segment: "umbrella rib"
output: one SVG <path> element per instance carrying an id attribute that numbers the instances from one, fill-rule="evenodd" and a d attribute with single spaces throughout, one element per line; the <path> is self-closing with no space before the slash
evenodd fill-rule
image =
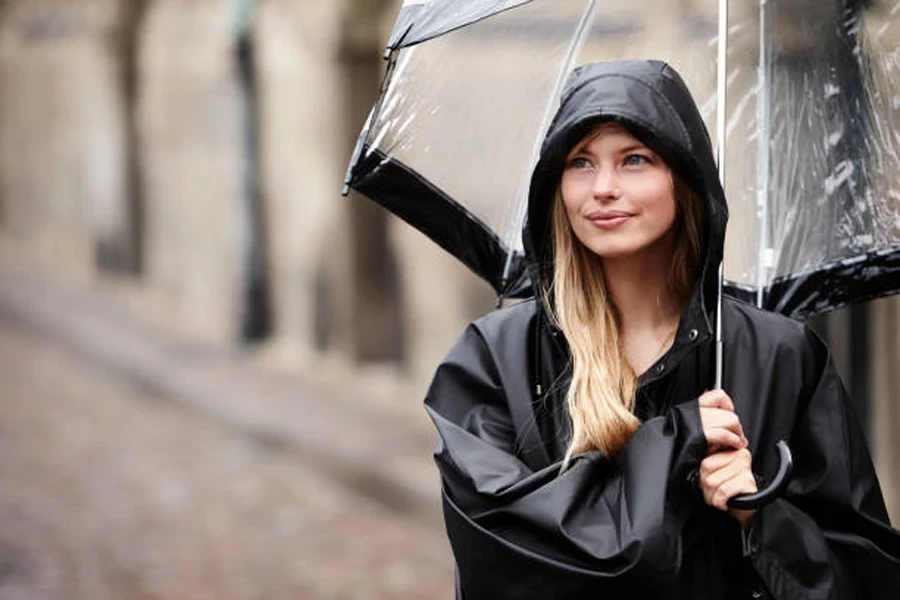
<path id="1" fill-rule="evenodd" d="M 520 226 L 523 222 L 527 206 L 530 175 L 538 160 L 543 137 L 549 126 L 555 111 L 555 102 L 560 96 L 572 66 L 585 41 L 597 7 L 597 0 L 590 0 L 579 21 L 545 110 L 537 137 L 532 148 L 532 154 L 528 170 L 526 171 L 518 190 L 519 206 L 516 221 Z M 501 276 L 501 291 L 498 297 L 498 306 L 502 303 L 503 295 L 507 287 L 509 274 L 515 253 L 512 240 L 505 240 L 508 253 Z M 513 229 L 512 235 L 521 234 L 520 227 Z"/>
<path id="2" fill-rule="evenodd" d="M 770 170 L 770 107 L 769 54 L 766 46 L 767 40 L 767 0 L 760 0 L 759 11 L 759 49 L 758 68 L 757 125 L 759 129 L 758 141 L 757 172 L 758 242 L 757 251 L 757 290 L 756 305 L 761 308 L 763 304 L 765 283 L 771 264 L 771 252 L 768 246 L 768 210 Z"/>

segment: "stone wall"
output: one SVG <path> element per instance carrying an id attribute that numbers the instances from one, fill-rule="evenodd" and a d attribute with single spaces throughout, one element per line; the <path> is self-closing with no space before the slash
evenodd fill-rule
<path id="1" fill-rule="evenodd" d="M 318 334 L 322 346 L 345 334 L 336 315 L 346 314 L 348 307 L 346 269 L 350 233 L 340 191 L 345 159 L 337 53 L 340 37 L 340 16 L 331 3 L 302 3 L 266 0 L 260 2 L 254 28 L 258 60 L 262 178 L 271 253 L 271 268 L 277 343 L 296 357 L 311 357 Z M 328 311 L 317 309 L 317 297 L 328 303 Z"/>
<path id="2" fill-rule="evenodd" d="M 250 98 L 239 67 L 235 21 L 240 4 L 221 0 L 91 0 L 75 3 L 58 0 L 21 0 L 3 9 L 0 49 L 0 202 L 3 228 L 53 268 L 90 282 L 102 270 L 136 272 L 167 321 L 199 338 L 227 345 L 238 342 L 250 300 L 247 287 L 252 264 L 262 264 L 274 324 L 267 348 L 287 362 L 314 362 L 328 356 L 342 363 L 397 363 L 422 386 L 466 321 L 492 306 L 487 289 L 434 245 L 363 198 L 340 196 L 341 182 L 356 138 L 376 95 L 384 71 L 383 46 L 400 4 L 398 0 L 328 3 L 263 0 L 256 1 L 246 34 L 255 86 Z M 263 216 L 258 228 L 249 221 L 252 209 Z"/>
<path id="3" fill-rule="evenodd" d="M 898 433 L 900 429 L 900 403 L 897 391 L 900 387 L 900 370 L 896 367 L 900 356 L 900 298 L 888 298 L 870 304 L 871 341 L 870 352 L 871 362 L 869 374 L 872 384 L 872 405 L 870 411 L 870 421 L 872 449 L 876 465 L 894 527 L 900 527 L 900 452 L 898 448 Z"/>
<path id="4" fill-rule="evenodd" d="M 70 275 L 88 279 L 92 272 L 97 244 L 117 238 L 127 217 L 122 201 L 125 195 L 125 108 L 119 82 L 118 58 L 111 50 L 121 22 L 117 0 L 92 0 L 78 3 L 48 0 L 7 4 L 0 24 L 0 203 L 4 228 L 43 260 L 52 263 Z"/>
<path id="5" fill-rule="evenodd" d="M 245 142 L 243 138 L 245 113 L 238 81 L 236 47 L 226 2 L 197 0 L 187 3 L 174 0 L 158 0 L 150 4 L 141 35 L 139 64 L 140 92 L 138 103 L 138 124 L 145 195 L 145 277 L 149 284 L 174 297 L 175 314 L 171 315 L 181 324 L 204 338 L 223 341 L 235 339 L 240 307 L 241 277 L 246 265 L 248 249 Z"/>

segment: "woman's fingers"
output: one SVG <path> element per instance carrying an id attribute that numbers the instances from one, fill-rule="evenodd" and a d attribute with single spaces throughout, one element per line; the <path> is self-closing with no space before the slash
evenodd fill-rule
<path id="1" fill-rule="evenodd" d="M 735 496 L 747 493 L 755 493 L 758 489 L 752 471 L 752 459 L 739 417 L 734 411 L 734 404 L 724 391 L 717 389 L 706 392 L 698 398 L 700 416 L 708 447 L 708 456 L 701 462 L 698 481 L 703 497 L 707 504 L 730 514 L 737 519 L 746 527 L 756 511 L 741 511 L 729 508 L 726 503 Z"/>
<path id="2" fill-rule="evenodd" d="M 706 392 L 699 397 L 698 401 L 701 407 L 717 408 L 733 412 L 735 410 L 733 402 L 727 394 L 721 389 L 714 389 Z"/>
<path id="3" fill-rule="evenodd" d="M 743 429 L 737 414 L 730 410 L 712 407 L 700 407 L 700 416 L 704 434 L 707 440 L 710 453 L 722 448 L 732 448 L 737 449 L 746 447 L 748 442 L 744 434 Z"/>
<path id="4" fill-rule="evenodd" d="M 711 506 L 723 511 L 728 511 L 727 501 L 736 495 L 757 492 L 757 485 L 751 469 L 752 459 L 750 452 L 744 448 L 739 450 L 723 451 L 709 456 L 701 462 L 699 474 L 699 483 L 704 500 Z"/>
<path id="5" fill-rule="evenodd" d="M 703 430 L 707 441 L 709 454 L 714 454 L 724 450 L 730 449 L 735 450 L 745 448 L 745 439 L 732 431 L 724 428 L 714 428 Z"/>

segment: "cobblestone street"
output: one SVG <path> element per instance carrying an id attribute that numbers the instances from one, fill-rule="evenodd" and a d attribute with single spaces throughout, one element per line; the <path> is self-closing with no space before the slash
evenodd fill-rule
<path id="1" fill-rule="evenodd" d="M 90 599 L 451 598 L 452 568 L 443 530 L 384 508 L 305 465 L 303 457 L 209 416 L 138 387 L 67 348 L 6 318 L 0 320 L 0 595 L 0 600 Z"/>

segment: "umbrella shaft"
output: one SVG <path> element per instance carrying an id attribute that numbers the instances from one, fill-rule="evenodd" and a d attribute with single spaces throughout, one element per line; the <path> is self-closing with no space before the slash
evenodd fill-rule
<path id="1" fill-rule="evenodd" d="M 770 112 L 770 83 L 769 78 L 770 64 L 767 43 L 768 24 L 767 17 L 767 0 L 759 0 L 759 48 L 758 71 L 757 108 L 758 149 L 757 158 L 757 238 L 757 290 L 756 305 L 761 308 L 763 304 L 765 286 L 769 268 L 771 251 L 768 247 L 768 201 L 770 170 L 769 136 Z"/>
<path id="2" fill-rule="evenodd" d="M 725 189 L 725 157 L 727 70 L 728 0 L 719 0 L 717 85 L 717 134 L 716 157 L 721 186 Z M 724 281 L 724 262 L 719 264 L 715 336 L 715 368 L 714 387 L 718 389 L 722 388 L 723 355 L 722 340 L 722 296 Z"/>

